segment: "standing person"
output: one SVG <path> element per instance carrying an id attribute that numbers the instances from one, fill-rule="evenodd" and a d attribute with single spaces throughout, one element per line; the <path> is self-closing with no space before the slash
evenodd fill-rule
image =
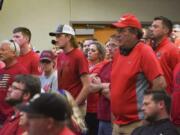
<path id="1" fill-rule="evenodd" d="M 29 75 L 17 75 L 14 80 L 12 84 L 12 85 L 9 86 L 6 98 L 5 99 L 5 100 L 8 104 L 14 108 L 14 113 L 10 116 L 8 118 L 5 122 L 3 126 L 0 131 L 0 135 L 23 135 L 21 134 L 25 131 L 19 126 L 20 115 L 20 112 L 17 110 L 15 106 L 20 103 L 24 103 L 24 104 L 28 102 L 35 94 L 40 93 L 41 86 L 39 78 Z"/>
<path id="2" fill-rule="evenodd" d="M 20 48 L 20 56 L 18 57 L 18 61 L 26 68 L 29 73 L 29 74 L 40 75 L 41 71 L 39 67 L 39 55 L 35 52 L 33 51 L 30 43 L 31 39 L 31 32 L 28 28 L 22 27 L 18 27 L 13 30 L 13 40 L 19 44 Z"/>
<path id="3" fill-rule="evenodd" d="M 92 83 L 91 81 L 92 93 L 95 89 L 96 92 L 98 89 L 99 94 L 99 98 L 97 112 L 97 117 L 99 121 L 98 134 L 99 135 L 112 135 L 112 127 L 111 118 L 110 101 L 110 90 L 109 85 L 110 87 L 110 82 L 112 66 L 112 61 L 113 55 L 115 51 L 118 47 L 118 43 L 116 40 L 116 36 L 114 35 L 112 35 L 109 40 L 106 44 L 106 49 L 109 53 L 109 60 L 105 60 L 99 64 L 101 67 L 97 73 L 97 75 L 95 79 L 94 77 Z M 99 84 L 94 80 L 98 80 L 98 76 L 99 77 L 101 81 Z"/>
<path id="4" fill-rule="evenodd" d="M 173 92 L 171 96 L 172 100 L 171 114 L 171 118 L 174 125 L 176 126 L 179 133 L 180 135 L 180 116 L 179 118 L 180 114 L 179 104 L 180 98 L 180 80 L 179 82 L 180 78 L 180 63 L 178 63 L 175 68 L 173 74 Z"/>
<path id="5" fill-rule="evenodd" d="M 44 50 L 40 55 L 40 63 L 42 71 L 42 75 L 40 77 L 41 85 L 42 89 L 46 92 L 58 92 L 57 73 L 56 69 L 55 68 L 56 64 L 55 61 L 56 57 L 55 56 L 51 50 Z"/>
<path id="6" fill-rule="evenodd" d="M 20 52 L 20 48 L 18 44 L 12 40 L 5 40 L 0 43 L 0 60 L 2 60 L 5 64 L 6 65 L 4 68 L 0 69 L 0 125 L 3 124 L 4 120 L 10 115 L 11 115 L 12 111 L 12 107 L 7 104 L 4 100 L 6 96 L 8 88 L 11 84 L 12 83 L 15 76 L 19 74 L 27 74 L 27 70 L 17 61 L 17 57 L 19 56 Z"/>
<path id="7" fill-rule="evenodd" d="M 87 98 L 87 108 L 86 115 L 85 119 L 87 124 L 88 130 L 88 134 L 86 135 L 97 135 L 98 133 L 98 128 L 99 122 L 97 118 L 97 112 L 99 96 L 99 93 L 89 93 L 88 97 Z M 100 63 L 104 60 L 105 56 L 105 49 L 102 44 L 101 44 L 98 42 L 93 42 L 89 44 L 89 49 L 87 57 L 89 61 L 89 68 L 90 76 L 97 76 L 97 74 L 96 72 L 99 68 Z"/>
<path id="8" fill-rule="evenodd" d="M 92 38 L 88 38 L 84 40 L 82 44 L 82 50 L 85 56 L 88 57 L 88 53 L 90 44 L 97 41 L 97 39 Z"/>
<path id="9" fill-rule="evenodd" d="M 145 90 L 150 87 L 154 90 L 158 90 L 165 87 L 166 83 L 164 78 L 162 75 L 162 70 L 158 61 L 155 56 L 153 50 L 148 46 L 139 40 L 142 38 L 141 24 L 135 16 L 131 14 L 124 14 L 117 23 L 113 23 L 114 26 L 117 27 L 117 37 L 119 48 L 115 53 L 113 60 L 111 76 L 111 90 L 110 94 L 111 102 L 111 109 L 113 114 L 115 118 L 113 121 L 114 125 L 113 126 L 113 135 L 121 134 L 125 134 L 129 135 L 133 129 L 141 124 L 140 120 L 143 118 L 143 113 L 140 111 L 142 103 L 143 98 L 143 94 Z"/>
<path id="10" fill-rule="evenodd" d="M 155 17 L 150 28 L 151 32 L 150 36 L 154 43 L 153 42 L 152 46 L 155 52 L 156 56 L 159 61 L 161 66 L 164 73 L 165 78 L 167 83 L 167 90 L 166 88 L 167 93 L 171 95 L 172 93 L 172 87 L 173 75 L 173 71 L 176 65 L 180 60 L 180 56 L 178 48 L 170 41 L 169 37 L 172 31 L 172 27 L 173 27 L 171 20 L 168 19 L 168 18 L 161 16 L 157 17 Z"/>
<path id="11" fill-rule="evenodd" d="M 176 45 L 176 47 L 180 48 L 180 24 L 175 24 L 174 26 L 173 24 L 173 28 L 172 35 L 171 36 L 173 40 L 175 45 Z"/>
<path id="12" fill-rule="evenodd" d="M 179 135 L 179 134 L 173 124 L 170 122 L 169 115 L 171 103 L 171 99 L 165 92 L 165 90 L 160 91 L 156 91 L 148 90 L 144 95 L 142 110 L 143 110 L 145 116 L 145 120 L 149 122 L 147 125 L 144 125 L 135 129 L 131 135 Z"/>
<path id="13" fill-rule="evenodd" d="M 28 134 L 31 135 L 75 135 L 66 125 L 66 121 L 69 116 L 69 107 L 66 100 L 65 99 L 62 95 L 60 95 L 53 93 L 43 93 L 43 94 L 35 96 L 34 99 L 29 102 L 29 104 L 21 105 L 17 107 L 22 111 L 27 113 L 27 124 Z"/>
<path id="14" fill-rule="evenodd" d="M 63 49 L 63 52 L 59 54 L 57 60 L 58 80 L 58 88 L 60 89 L 64 89 L 70 92 L 70 94 L 74 97 L 77 104 L 83 108 L 85 107 L 85 101 L 89 92 L 88 90 L 89 86 L 88 68 L 88 64 L 87 60 L 82 52 L 78 48 L 78 46 L 75 40 L 75 33 L 71 26 L 64 24 L 66 25 L 59 25 L 56 31 L 50 33 L 49 32 L 50 36 L 55 36 L 56 38 L 56 45 Z"/>

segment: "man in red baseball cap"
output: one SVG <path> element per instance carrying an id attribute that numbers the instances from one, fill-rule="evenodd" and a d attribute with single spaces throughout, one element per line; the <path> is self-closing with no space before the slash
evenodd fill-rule
<path id="1" fill-rule="evenodd" d="M 114 60 L 112 65 L 111 80 L 111 109 L 113 114 L 115 118 L 113 121 L 113 135 L 121 134 L 125 134 L 127 135 L 131 134 L 132 130 L 137 127 L 141 124 L 140 120 L 143 119 L 143 114 L 141 110 L 144 90 L 145 91 L 150 88 L 153 90 L 159 90 L 167 86 L 164 79 L 161 67 L 160 66 L 151 47 L 146 45 L 142 42 L 140 40 L 142 36 L 141 24 L 137 18 L 132 14 L 125 14 L 120 18 L 118 22 L 112 24 L 118 29 L 116 35 L 119 42 L 119 49 L 115 53 Z"/>

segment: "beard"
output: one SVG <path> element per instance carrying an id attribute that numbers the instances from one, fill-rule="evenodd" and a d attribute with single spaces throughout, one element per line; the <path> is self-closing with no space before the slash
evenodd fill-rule
<path id="1" fill-rule="evenodd" d="M 151 123 L 156 121 L 158 118 L 158 114 L 155 112 L 153 113 L 152 114 L 145 117 L 145 121 L 146 120 Z"/>
<path id="2" fill-rule="evenodd" d="M 20 103 L 22 103 L 22 99 L 5 99 L 6 103 L 7 103 L 12 106 L 14 106 Z"/>

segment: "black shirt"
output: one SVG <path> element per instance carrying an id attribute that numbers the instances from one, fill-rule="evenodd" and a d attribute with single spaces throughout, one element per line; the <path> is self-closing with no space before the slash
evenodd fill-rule
<path id="1" fill-rule="evenodd" d="M 157 121 L 153 123 L 139 127 L 135 129 L 134 130 L 131 135 L 179 135 L 179 134 L 176 129 L 174 125 L 171 123 L 169 119 L 163 119 L 158 121 Z"/>

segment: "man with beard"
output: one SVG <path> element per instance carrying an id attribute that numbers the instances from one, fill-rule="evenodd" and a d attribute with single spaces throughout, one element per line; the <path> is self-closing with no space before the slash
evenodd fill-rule
<path id="1" fill-rule="evenodd" d="M 144 112 L 145 118 L 145 120 L 149 123 L 146 125 L 144 125 L 135 129 L 132 133 L 131 135 L 179 135 L 172 123 L 170 122 L 169 117 L 170 108 L 171 100 L 169 96 L 168 97 L 164 90 L 160 91 L 154 91 L 150 90 L 145 93 L 143 102 L 142 111 Z"/>
<path id="2" fill-rule="evenodd" d="M 35 94 L 40 93 L 40 91 L 41 87 L 39 78 L 35 77 L 36 76 L 26 75 L 19 75 L 17 76 L 16 76 L 14 81 L 11 85 L 8 90 L 7 95 L 5 99 L 6 102 L 13 107 L 14 107 L 14 114 L 9 117 L 5 122 L 1 130 L 0 131 L 0 135 L 21 135 L 23 131 L 24 132 L 22 128 L 19 125 L 20 116 L 20 112 L 15 108 L 16 105 L 20 103 L 25 103 L 29 101 Z"/>

